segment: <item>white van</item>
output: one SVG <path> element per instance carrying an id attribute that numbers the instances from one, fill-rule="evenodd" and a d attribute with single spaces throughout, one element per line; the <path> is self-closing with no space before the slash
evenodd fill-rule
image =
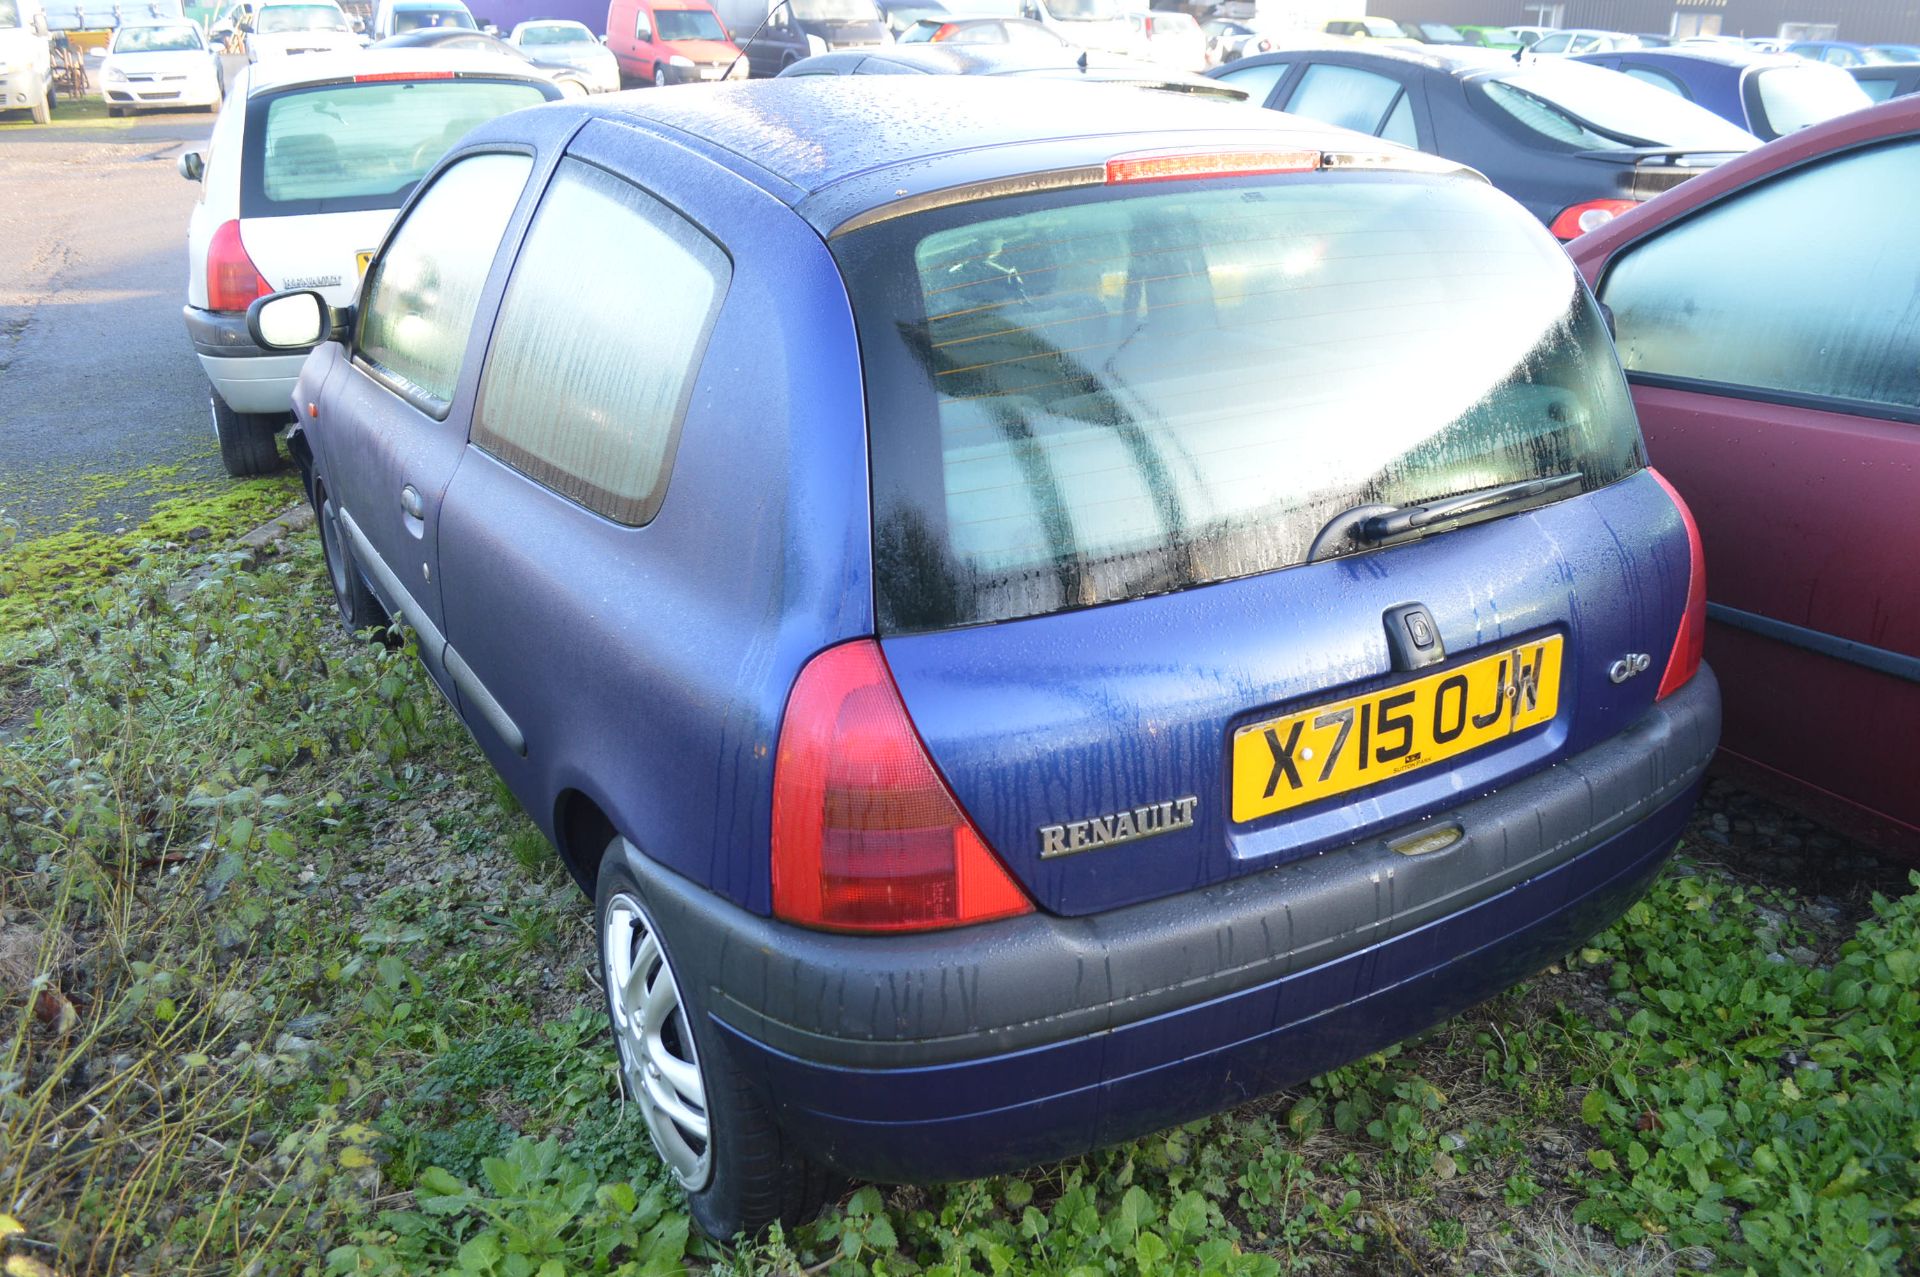
<path id="1" fill-rule="evenodd" d="M 1151 56 L 1146 37 L 1129 22 L 1127 14 L 1131 5 L 1123 6 L 1119 0 L 1021 0 L 1019 15 L 1041 23 L 1072 45 L 1087 49 L 1143 59 Z"/>
<path id="2" fill-rule="evenodd" d="M 52 76 L 50 32 L 40 0 L 0 0 L 0 111 L 27 110 L 35 123 L 48 124 L 55 98 Z"/>
<path id="3" fill-rule="evenodd" d="M 462 0 L 378 0 L 369 37 L 375 41 L 421 28 L 444 27 L 478 30 L 478 23 Z"/>

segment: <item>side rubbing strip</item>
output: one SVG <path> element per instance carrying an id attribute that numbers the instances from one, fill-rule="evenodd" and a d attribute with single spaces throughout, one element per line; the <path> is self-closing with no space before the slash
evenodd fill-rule
<path id="1" fill-rule="evenodd" d="M 527 751 L 523 733 L 473 671 L 450 645 L 357 525 L 349 513 L 341 509 L 339 519 L 348 534 L 358 563 L 376 578 L 378 586 L 396 603 L 401 619 L 415 630 L 423 651 L 432 653 L 452 678 L 464 704 L 478 713 L 509 748 L 522 757 Z"/>
<path id="2" fill-rule="evenodd" d="M 1862 643 L 1725 605 L 1709 602 L 1706 610 L 1710 620 L 1852 664 L 1904 681 L 1920 684 L 1920 658 Z"/>

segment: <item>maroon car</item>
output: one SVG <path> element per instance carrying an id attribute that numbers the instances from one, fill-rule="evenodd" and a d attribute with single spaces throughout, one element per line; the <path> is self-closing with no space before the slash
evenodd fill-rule
<path id="1" fill-rule="evenodd" d="M 1692 180 L 1568 245 L 1573 258 L 1615 317 L 1618 345 L 1652 458 L 1696 513 L 1708 564 L 1708 658 L 1724 680 L 1724 752 L 1774 793 L 1886 850 L 1920 857 L 1920 238 L 1913 230 L 1920 175 L 1920 97 L 1850 114 L 1783 138 Z"/>

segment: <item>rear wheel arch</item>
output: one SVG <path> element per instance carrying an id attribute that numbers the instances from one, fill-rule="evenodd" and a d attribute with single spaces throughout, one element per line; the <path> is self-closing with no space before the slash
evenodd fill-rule
<path id="1" fill-rule="evenodd" d="M 598 802 L 580 789 L 563 790 L 556 800 L 552 825 L 555 843 L 562 861 L 573 879 L 590 898 L 594 896 L 602 857 L 611 842 L 620 832 Z"/>

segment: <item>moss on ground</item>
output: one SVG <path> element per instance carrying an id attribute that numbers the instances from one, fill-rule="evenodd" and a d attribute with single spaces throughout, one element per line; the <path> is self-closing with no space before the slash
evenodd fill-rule
<path id="1" fill-rule="evenodd" d="M 65 610 L 65 603 L 112 579 L 156 544 L 179 544 L 208 540 L 217 545 L 267 520 L 300 497 L 298 481 L 291 473 L 251 480 L 177 483 L 178 464 L 107 476 L 86 476 L 81 483 L 87 498 L 94 503 L 139 484 L 177 492 L 158 501 L 145 521 L 125 531 L 105 532 L 89 523 L 62 531 L 5 542 L 4 525 L 0 525 L 0 638 L 39 626 Z"/>

